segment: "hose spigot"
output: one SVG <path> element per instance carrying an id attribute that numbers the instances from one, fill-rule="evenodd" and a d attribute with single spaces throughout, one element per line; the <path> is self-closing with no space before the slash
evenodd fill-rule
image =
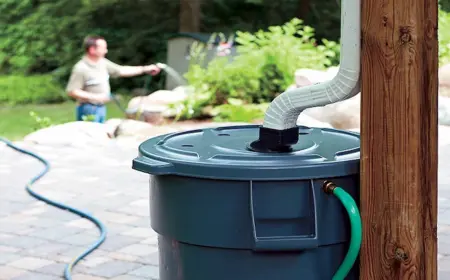
<path id="1" fill-rule="evenodd" d="M 333 194 L 333 193 L 337 186 L 332 182 L 330 181 L 325 181 L 323 185 L 323 189 L 325 193 L 329 194 Z"/>

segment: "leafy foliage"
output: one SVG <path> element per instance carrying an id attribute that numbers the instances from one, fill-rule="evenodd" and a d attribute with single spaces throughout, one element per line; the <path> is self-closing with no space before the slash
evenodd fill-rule
<path id="1" fill-rule="evenodd" d="M 450 14 L 440 9 L 439 11 L 438 18 L 438 27 L 439 49 L 439 61 L 440 65 L 442 65 L 450 62 L 450 33 L 449 35 L 448 31 L 450 28 Z"/>
<path id="2" fill-rule="evenodd" d="M 163 59 L 165 47 L 165 39 L 161 32 L 161 26 L 163 17 L 168 18 L 166 13 L 171 14 L 176 13 L 176 6 L 173 1 L 154 0 L 150 1 L 130 0 L 125 1 L 117 0 L 102 0 L 98 1 L 74 0 L 39 1 L 28 0 L 2 0 L 0 4 L 0 65 L 0 73 L 7 74 L 16 74 L 53 73 L 60 83 L 65 84 L 71 69 L 76 61 L 81 57 L 83 50 L 81 46 L 83 38 L 90 34 L 97 34 L 105 37 L 109 44 L 109 58 L 119 63 L 133 65 L 140 65 L 150 63 L 157 59 Z M 139 78 L 123 80 L 113 83 L 113 88 L 140 86 L 143 82 L 143 77 Z M 176 32 L 176 24 L 172 24 L 163 31 Z"/>
<path id="3" fill-rule="evenodd" d="M 51 103 L 60 102 L 66 100 L 67 98 L 63 90 L 54 80 L 52 76 L 48 75 L 37 75 L 29 76 L 11 75 L 9 76 L 0 76 L 0 103 L 16 104 L 39 103 Z"/>
<path id="4" fill-rule="evenodd" d="M 1 2 L 0 11 L 13 11 L 10 15 L 0 20 L 0 35 L 4 38 L 0 42 L 0 65 L 3 73 L 20 73 L 24 74 L 33 73 L 45 73 L 52 70 L 57 69 L 59 65 L 70 59 L 67 56 L 79 54 L 79 44 L 73 45 L 73 36 L 77 36 L 78 31 L 82 26 L 77 27 L 77 12 L 73 13 L 65 12 L 70 10 L 75 11 L 79 10 L 83 7 L 79 1 L 58 1 L 54 3 L 43 3 L 39 5 L 35 4 L 36 1 L 27 0 L 23 1 L 16 1 L 6 0 Z"/>
<path id="5" fill-rule="evenodd" d="M 88 115 L 86 116 L 82 116 L 82 120 L 88 122 L 94 122 L 95 120 L 95 115 Z"/>
<path id="6" fill-rule="evenodd" d="M 189 100 L 185 102 L 180 114 L 181 118 L 189 118 L 202 116 L 204 106 L 216 106 L 226 104 L 230 104 L 231 100 L 240 100 L 243 104 L 258 104 L 269 102 L 294 82 L 294 73 L 296 69 L 301 68 L 323 69 L 333 64 L 338 55 L 339 45 L 335 42 L 325 40 L 319 45 L 314 38 L 314 28 L 304 25 L 300 19 L 295 18 L 281 26 L 270 26 L 267 31 L 261 30 L 254 33 L 244 32 L 237 32 L 236 40 L 239 44 L 237 48 L 238 55 L 231 61 L 226 57 L 216 57 L 205 66 L 203 46 L 199 45 L 192 48 L 192 55 L 193 59 L 186 77 L 190 85 L 194 86 L 196 94 Z M 220 107 L 226 111 L 231 107 Z"/>
<path id="7" fill-rule="evenodd" d="M 34 120 L 33 131 L 35 131 L 52 126 L 53 125 L 52 120 L 48 117 L 43 117 L 39 116 L 36 112 L 32 111 L 29 112 L 30 117 Z"/>
<path id="8" fill-rule="evenodd" d="M 446 12 L 450 12 L 450 0 L 438 0 L 439 5 L 442 10 Z"/>
<path id="9" fill-rule="evenodd" d="M 178 31 L 179 0 L 59 0 L 1 0 L 0 5 L 0 74 L 38 74 L 52 72 L 61 84 L 66 83 L 71 68 L 82 54 L 81 44 L 84 37 L 90 33 L 105 36 L 109 44 L 109 58 L 119 63 L 131 65 L 140 65 L 165 60 L 167 37 Z M 231 32 L 237 29 L 252 32 L 270 25 L 279 25 L 296 16 L 299 4 L 303 1 L 293 0 L 270 1 L 266 0 L 251 1 L 233 0 L 213 0 L 202 2 L 202 21 L 201 32 L 209 33 L 216 32 Z M 124 88 L 142 87 L 144 76 L 112 81 L 112 87 L 116 90 Z M 162 88 L 164 81 L 164 75 L 154 78 L 151 90 Z M 326 0 L 316 0 L 314 5 L 318 6 L 329 5 Z M 307 22 L 314 24 L 323 20 L 308 16 Z M 321 33 L 318 37 L 335 37 L 339 34 Z M 339 16 L 339 11 L 334 5 L 332 10 Z M 339 21 L 330 24 L 339 28 Z"/>
<path id="10" fill-rule="evenodd" d="M 292 83 L 295 69 L 302 67 L 320 69 L 338 63 L 339 51 L 338 41 L 340 29 L 340 1 L 313 0 L 211 0 L 203 1 L 201 31 L 206 33 L 219 32 L 229 33 L 240 30 L 238 38 L 240 55 L 229 64 L 227 58 L 217 58 L 204 67 L 202 46 L 197 46 L 196 60 L 191 65 L 187 78 L 197 90 L 194 96 L 180 106 L 182 119 L 211 114 L 218 120 L 230 118 L 240 119 L 257 117 L 262 104 L 267 103 Z M 0 77 L 0 103 L 56 102 L 65 99 L 61 88 L 53 83 L 49 74 L 54 75 L 61 86 L 66 83 L 71 68 L 82 54 L 81 43 L 87 34 L 97 34 L 106 37 L 109 45 L 109 58 L 121 64 L 138 65 L 165 60 L 167 37 L 178 31 L 179 0 L 0 0 L 0 74 L 14 75 L 10 78 Z M 446 33 L 450 26 L 450 15 L 443 11 L 450 11 L 450 0 L 440 0 L 439 23 L 439 52 L 440 64 L 450 62 L 450 35 Z M 112 80 L 112 86 L 115 92 L 143 86 L 145 77 Z M 164 75 L 154 77 L 150 91 L 162 88 Z M 302 21 L 294 20 L 284 24 L 289 19 L 302 16 Z"/>
<path id="11" fill-rule="evenodd" d="M 214 108 L 211 113 L 215 116 L 213 120 L 220 122 L 220 121 L 235 122 L 246 122 L 251 121 L 258 120 L 262 119 L 266 110 L 268 106 L 268 103 L 258 104 L 243 104 L 242 100 L 234 99 L 229 99 L 227 104 L 220 105 Z"/>

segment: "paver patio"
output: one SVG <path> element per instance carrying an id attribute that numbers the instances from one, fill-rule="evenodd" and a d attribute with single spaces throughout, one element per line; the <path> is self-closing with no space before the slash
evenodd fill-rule
<path id="1" fill-rule="evenodd" d="M 51 147 L 19 143 L 20 146 L 36 152 L 50 161 L 52 166 L 51 172 L 35 185 L 34 189 L 49 197 L 87 211 L 104 222 L 108 230 L 108 237 L 103 245 L 74 268 L 74 280 L 100 280 L 104 279 L 131 280 L 158 279 L 158 259 L 157 236 L 150 228 L 149 211 L 148 175 L 131 170 L 131 162 L 137 153 L 137 149 L 113 144 L 106 147 L 89 147 L 82 149 L 71 147 Z M 25 191 L 24 184 L 41 169 L 43 165 L 34 159 L 16 152 L 4 146 L 0 146 L 0 280 L 48 280 L 61 279 L 65 264 L 78 254 L 86 249 L 98 236 L 98 230 L 89 222 L 66 211 L 59 210 L 34 199 Z M 439 224 L 438 228 L 439 246 L 439 279 L 450 279 L 450 210 L 450 145 L 440 146 L 439 163 Z"/>

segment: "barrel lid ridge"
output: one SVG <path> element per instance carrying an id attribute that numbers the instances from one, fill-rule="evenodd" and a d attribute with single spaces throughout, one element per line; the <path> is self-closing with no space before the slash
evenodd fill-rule
<path id="1" fill-rule="evenodd" d="M 259 125 L 238 125 L 194 130 L 172 133 L 155 137 L 143 142 L 139 147 L 140 156 L 133 161 L 133 168 L 154 175 L 163 175 L 168 174 L 219 179 L 264 180 L 312 178 L 349 175 L 359 173 L 360 138 L 358 133 L 327 128 L 315 128 L 303 126 L 299 126 L 299 140 L 290 153 L 262 153 L 249 150 L 250 143 L 258 139 Z"/>

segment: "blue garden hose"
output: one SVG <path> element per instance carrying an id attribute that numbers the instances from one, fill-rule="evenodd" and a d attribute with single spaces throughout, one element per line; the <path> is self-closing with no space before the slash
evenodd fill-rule
<path id="1" fill-rule="evenodd" d="M 103 223 L 94 217 L 87 213 L 62 203 L 51 200 L 35 192 L 31 188 L 31 186 L 45 175 L 50 169 L 50 165 L 48 161 L 36 154 L 32 152 L 18 147 L 8 140 L 0 137 L 0 142 L 4 143 L 9 147 L 19 152 L 33 157 L 43 163 L 45 167 L 44 170 L 34 177 L 28 182 L 26 186 L 26 190 L 31 196 L 48 204 L 63 210 L 66 210 L 82 217 L 89 220 L 93 223 L 99 228 L 100 232 L 100 236 L 98 240 L 94 243 L 85 251 L 76 257 L 65 267 L 64 276 L 66 280 L 72 280 L 72 276 L 71 276 L 73 268 L 77 263 L 91 253 L 96 249 L 105 241 L 107 232 L 106 228 Z"/>

